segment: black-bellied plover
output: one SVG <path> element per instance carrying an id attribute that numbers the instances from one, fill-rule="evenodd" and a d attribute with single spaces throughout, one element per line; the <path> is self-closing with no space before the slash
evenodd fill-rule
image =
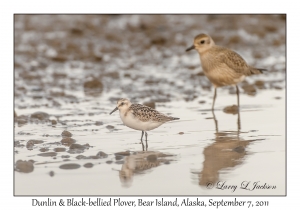
<path id="1" fill-rule="evenodd" d="M 217 89 L 216 88 L 229 85 L 235 85 L 236 87 L 238 106 L 239 108 L 239 89 L 237 84 L 245 79 L 245 77 L 255 74 L 261 74 L 265 69 L 256 68 L 248 65 L 242 57 L 237 53 L 227 48 L 216 45 L 211 37 L 205 34 L 198 34 L 194 39 L 194 44 L 190 47 L 185 50 L 188 51 L 193 49 L 197 50 L 200 56 L 201 63 L 203 71 L 206 76 L 213 84 L 215 88 L 212 108 L 213 110 L 217 93 Z"/>

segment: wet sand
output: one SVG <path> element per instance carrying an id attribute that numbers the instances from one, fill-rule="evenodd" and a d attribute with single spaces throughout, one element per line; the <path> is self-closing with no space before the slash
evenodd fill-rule
<path id="1" fill-rule="evenodd" d="M 126 16 L 89 15 L 69 16 L 21 16 L 15 16 L 15 148 L 15 195 L 285 195 L 286 160 L 285 115 L 285 20 L 282 16 L 243 15 L 239 16 L 170 15 L 154 16 Z M 185 53 L 185 49 L 192 44 L 193 37 L 201 32 L 209 33 L 217 44 L 229 47 L 240 53 L 249 64 L 269 69 L 266 74 L 250 77 L 240 84 L 240 114 L 235 111 L 236 100 L 235 89 L 231 87 L 219 88 L 214 113 L 210 110 L 212 102 L 213 88 L 210 83 L 203 75 L 198 56 L 196 52 Z M 140 142 L 141 132 L 130 129 L 123 125 L 117 112 L 109 115 L 114 108 L 117 98 L 126 97 L 137 103 L 146 103 L 161 112 L 181 118 L 180 120 L 165 124 L 149 133 L 147 151 L 143 151 L 143 146 Z M 270 189 L 253 189 L 255 182 Z M 205 23 L 210 23 L 213 27 L 204 27 Z"/>

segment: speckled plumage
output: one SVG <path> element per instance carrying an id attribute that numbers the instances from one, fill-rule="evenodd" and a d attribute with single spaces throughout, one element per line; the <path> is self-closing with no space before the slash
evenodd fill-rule
<path id="1" fill-rule="evenodd" d="M 186 50 L 187 51 L 194 49 L 198 51 L 200 58 L 203 71 L 206 76 L 213 84 L 215 88 L 230 85 L 236 85 L 237 91 L 238 95 L 238 88 L 237 84 L 242 81 L 243 81 L 245 77 L 254 74 L 260 74 L 266 69 L 261 69 L 253 67 L 248 65 L 244 59 L 237 53 L 227 48 L 216 45 L 211 37 L 205 34 L 198 34 L 194 39 L 194 43 L 191 47 Z M 213 106 L 214 108 L 214 103 L 216 95 L 216 89 L 215 91 Z"/>
<path id="2" fill-rule="evenodd" d="M 227 48 L 216 45 L 211 37 L 205 34 L 200 34 L 195 37 L 193 47 L 199 52 L 202 67 L 205 74 L 208 78 L 214 85 L 216 87 L 231 85 L 235 85 L 243 80 L 245 76 L 249 76 L 253 74 L 261 74 L 263 69 L 259 69 L 249 66 L 243 58 L 237 53 Z"/>
<path id="3" fill-rule="evenodd" d="M 144 105 L 138 104 L 133 104 L 127 99 L 121 98 L 123 99 L 118 100 L 117 105 L 117 107 L 110 113 L 111 115 L 114 111 L 119 110 L 120 117 L 123 123 L 127 126 L 133 129 L 142 131 L 142 135 L 141 140 L 145 131 L 146 137 L 146 141 L 147 139 L 147 135 L 146 131 L 152 130 L 158 127 L 164 123 L 170 121 L 180 119 L 165 115 L 161 113 L 156 110 Z"/>
<path id="4" fill-rule="evenodd" d="M 144 122 L 150 121 L 159 122 L 167 122 L 169 121 L 179 119 L 169 116 L 165 115 L 150 107 L 144 105 L 138 104 L 132 104 L 127 111 L 132 112 L 133 115 L 141 121 Z"/>

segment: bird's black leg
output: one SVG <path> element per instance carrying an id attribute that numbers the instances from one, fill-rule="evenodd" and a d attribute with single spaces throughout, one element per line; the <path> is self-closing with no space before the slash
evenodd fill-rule
<path id="1" fill-rule="evenodd" d="M 144 133 L 144 131 L 142 131 L 141 142 L 143 150 L 144 152 L 144 145 L 142 140 Z"/>
<path id="2" fill-rule="evenodd" d="M 144 131 L 142 131 L 141 139 L 141 143 L 143 143 L 142 139 L 144 134 Z"/>
<path id="3" fill-rule="evenodd" d="M 146 142 L 146 152 L 148 147 L 147 141 L 147 137 L 148 135 L 146 131 L 145 130 Z"/>
<path id="4" fill-rule="evenodd" d="M 214 109 L 212 109 L 213 118 L 215 123 L 216 133 L 218 133 L 218 122 L 214 113 Z"/>
<path id="5" fill-rule="evenodd" d="M 217 94 L 217 89 L 215 86 L 214 93 L 213 102 L 212 106 L 212 110 L 214 110 L 215 101 Z"/>
<path id="6" fill-rule="evenodd" d="M 240 121 L 240 108 L 239 93 L 239 89 L 237 85 L 236 86 L 237 100 L 237 105 L 238 103 L 237 107 L 238 105 L 238 123 L 237 121 L 238 125 L 238 132 L 239 132 L 241 128 Z"/>
<path id="7" fill-rule="evenodd" d="M 238 106 L 237 104 L 238 108 L 240 107 L 239 98 L 239 89 L 237 85 L 236 86 L 236 90 L 237 98 L 237 102 Z"/>

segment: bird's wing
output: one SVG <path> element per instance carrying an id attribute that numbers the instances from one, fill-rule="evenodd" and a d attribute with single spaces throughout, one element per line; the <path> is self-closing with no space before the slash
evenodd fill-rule
<path id="1" fill-rule="evenodd" d="M 154 121 L 165 122 L 171 120 L 171 117 L 170 117 L 158 112 L 158 111 L 147 106 L 139 104 L 133 104 L 130 106 L 130 110 L 132 110 L 132 114 L 140 120 L 145 122 L 146 121 Z"/>
<path id="2" fill-rule="evenodd" d="M 232 69 L 238 73 L 241 73 L 246 75 L 251 74 L 249 67 L 244 59 L 237 53 L 231 50 L 227 49 L 225 50 L 221 50 L 221 52 L 219 54 L 219 58 L 218 58 L 221 62 L 226 64 L 228 67 Z"/>

